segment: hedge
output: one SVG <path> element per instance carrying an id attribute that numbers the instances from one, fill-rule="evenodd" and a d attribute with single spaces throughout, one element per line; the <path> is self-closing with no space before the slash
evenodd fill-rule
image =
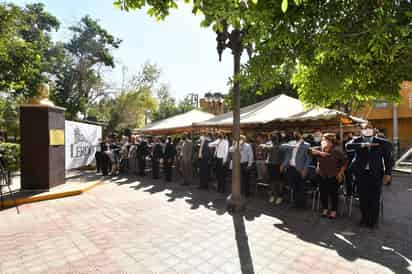
<path id="1" fill-rule="evenodd" d="M 0 153 L 5 161 L 8 169 L 9 171 L 14 172 L 20 170 L 20 145 L 15 143 L 0 143 Z"/>

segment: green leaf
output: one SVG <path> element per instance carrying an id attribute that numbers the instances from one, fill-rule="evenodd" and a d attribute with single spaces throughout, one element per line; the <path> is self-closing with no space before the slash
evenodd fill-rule
<path id="1" fill-rule="evenodd" d="M 282 0 L 281 8 L 284 13 L 286 13 L 286 12 L 288 8 L 288 0 Z"/>

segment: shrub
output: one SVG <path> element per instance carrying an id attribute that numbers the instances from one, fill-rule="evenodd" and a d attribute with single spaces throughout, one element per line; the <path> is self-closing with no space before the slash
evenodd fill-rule
<path id="1" fill-rule="evenodd" d="M 0 153 L 5 161 L 7 167 L 9 171 L 14 172 L 20 170 L 20 145 L 15 143 L 0 143 Z"/>

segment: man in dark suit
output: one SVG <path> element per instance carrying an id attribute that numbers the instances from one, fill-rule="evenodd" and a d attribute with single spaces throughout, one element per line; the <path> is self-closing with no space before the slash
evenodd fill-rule
<path id="1" fill-rule="evenodd" d="M 100 142 L 100 152 L 101 152 L 100 156 L 101 160 L 101 168 L 103 176 L 107 176 L 109 172 L 111 169 L 110 160 L 106 153 L 109 149 L 108 138 L 106 138 L 106 140 Z"/>
<path id="2" fill-rule="evenodd" d="M 146 175 L 145 171 L 146 165 L 146 156 L 147 156 L 149 152 L 149 148 L 146 140 L 144 139 L 142 139 L 139 146 L 138 147 L 137 156 L 138 158 L 139 174 L 142 177 Z"/>
<path id="3" fill-rule="evenodd" d="M 200 146 L 198 154 L 199 164 L 199 171 L 200 183 L 199 188 L 202 189 L 208 189 L 208 186 L 210 174 L 210 163 L 212 156 L 211 151 L 209 147 L 210 140 L 209 138 L 205 136 L 201 136 L 200 139 Z"/>
<path id="4" fill-rule="evenodd" d="M 160 160 L 163 156 L 163 150 L 158 137 L 156 137 L 152 148 L 152 175 L 153 179 L 158 179 L 159 177 L 159 168 Z"/>
<path id="5" fill-rule="evenodd" d="M 309 152 L 310 144 L 303 140 L 303 132 L 300 130 L 295 130 L 294 136 L 296 143 L 292 145 L 288 144 L 282 145 L 280 149 L 284 151 L 283 157 L 283 161 L 280 167 L 281 172 L 286 172 L 286 176 L 289 186 L 293 190 L 296 207 L 300 208 L 304 208 L 306 203 L 305 190 L 305 179 L 308 173 L 308 169 L 311 162 L 311 156 Z"/>
<path id="6" fill-rule="evenodd" d="M 360 206 L 362 217 L 360 225 L 372 228 L 376 227 L 378 223 L 380 203 L 382 187 L 383 182 L 388 182 L 391 178 L 392 167 L 391 152 L 391 144 L 388 140 L 381 138 L 375 136 L 375 131 L 371 124 L 370 123 L 362 125 L 362 136 L 354 139 L 346 144 L 346 148 L 354 150 L 355 155 L 350 165 L 350 167 L 355 176 L 356 184 L 359 192 Z"/>
<path id="7" fill-rule="evenodd" d="M 98 173 L 102 172 L 102 154 L 102 143 L 103 143 L 101 139 L 100 140 L 99 138 L 98 143 L 95 147 L 96 148 L 95 151 L 96 170 L 96 173 Z"/>
<path id="8" fill-rule="evenodd" d="M 167 182 L 171 182 L 172 180 L 172 172 L 173 162 L 175 158 L 176 154 L 176 150 L 175 146 L 172 142 L 172 141 L 171 137 L 167 137 L 166 142 L 165 148 L 165 152 L 163 158 L 164 159 L 163 163 L 164 165 L 165 179 Z"/>

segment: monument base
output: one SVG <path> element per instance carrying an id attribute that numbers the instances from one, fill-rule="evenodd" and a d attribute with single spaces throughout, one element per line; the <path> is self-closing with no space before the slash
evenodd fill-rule
<path id="1" fill-rule="evenodd" d="M 65 157 L 64 134 L 65 124 L 64 109 L 62 108 L 44 105 L 22 105 L 20 109 L 21 154 L 21 188 L 28 190 L 48 190 L 51 188 L 65 183 Z"/>

